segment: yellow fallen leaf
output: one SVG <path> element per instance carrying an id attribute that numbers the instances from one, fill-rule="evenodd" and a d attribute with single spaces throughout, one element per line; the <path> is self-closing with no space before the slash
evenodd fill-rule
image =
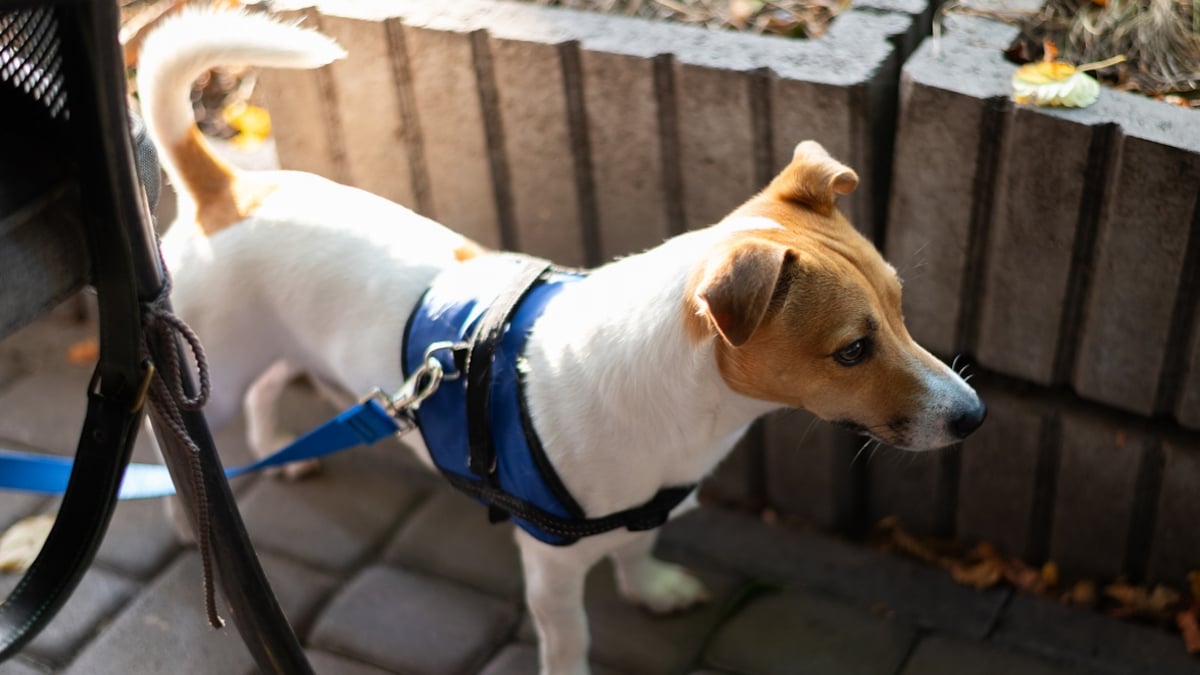
<path id="1" fill-rule="evenodd" d="M 55 517 L 51 515 L 35 515 L 16 522 L 0 537 L 0 572 L 24 572 L 35 560 L 48 536 L 55 521 Z"/>
<path id="2" fill-rule="evenodd" d="M 223 111 L 222 116 L 225 122 L 239 132 L 232 140 L 236 146 L 244 150 L 253 150 L 265 140 L 271 134 L 271 122 L 269 112 L 262 108 L 243 102 L 239 102 L 230 106 Z"/>
<path id="3" fill-rule="evenodd" d="M 1055 107 L 1085 107 L 1095 103 L 1099 95 L 1099 84 L 1095 79 L 1068 63 L 1061 61 L 1042 61 L 1021 66 L 1013 75 L 1011 80 L 1015 101 L 1019 103 Z"/>

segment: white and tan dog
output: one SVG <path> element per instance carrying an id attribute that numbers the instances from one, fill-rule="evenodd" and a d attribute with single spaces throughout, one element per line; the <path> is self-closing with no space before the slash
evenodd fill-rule
<path id="1" fill-rule="evenodd" d="M 678 236 L 651 250 L 605 265 L 561 292 L 532 327 L 525 352 L 527 406 L 548 457 L 567 489 L 589 515 L 604 515 L 644 503 L 662 487 L 696 483 L 713 469 L 755 418 L 780 406 L 803 408 L 893 445 L 919 451 L 958 442 L 981 424 L 985 409 L 974 391 L 955 373 L 912 340 L 902 320 L 900 283 L 894 270 L 836 209 L 836 197 L 856 188 L 857 175 L 810 141 L 798 144 L 792 162 L 762 191 L 715 226 Z M 228 421 L 244 403 L 252 448 L 266 454 L 286 441 L 277 431 L 272 403 L 288 379 L 304 372 L 350 400 L 378 386 L 393 391 L 402 383 L 396 360 L 407 315 L 438 272 L 484 252 L 473 242 L 392 202 L 312 175 L 287 171 L 255 173 L 236 171 L 215 157 L 195 128 L 189 100 L 190 82 L 210 67 L 224 64 L 316 68 L 344 55 L 335 43 L 314 32 L 249 15 L 190 13 L 165 25 L 147 40 L 140 62 L 139 85 L 145 119 L 180 199 L 180 215 L 163 242 L 178 311 L 201 337 L 209 352 L 213 390 L 207 413 L 214 426 Z M 602 557 L 612 558 L 622 595 L 659 613 L 683 609 L 706 598 L 702 585 L 683 568 L 651 557 L 656 533 L 617 530 L 562 547 L 546 545 L 517 529 L 530 607 L 539 637 L 543 674 L 587 673 L 588 634 L 582 600 L 585 573 Z M 416 435 L 408 437 L 423 458 L 428 456 Z"/>

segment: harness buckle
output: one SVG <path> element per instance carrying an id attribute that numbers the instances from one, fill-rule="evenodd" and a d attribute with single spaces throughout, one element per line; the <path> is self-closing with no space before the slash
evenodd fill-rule
<path id="1" fill-rule="evenodd" d="M 397 435 L 401 435 L 416 427 L 413 411 L 419 408 L 421 403 L 435 393 L 443 381 L 454 381 L 462 376 L 463 368 L 459 360 L 460 354 L 465 358 L 469 348 L 466 344 L 440 340 L 429 345 L 424 354 L 424 362 L 404 382 L 398 391 L 391 395 L 378 388 L 373 389 L 363 400 L 373 400 L 386 410 L 399 426 Z M 436 351 L 451 351 L 453 363 L 453 370 L 448 372 L 440 359 L 435 356 Z"/>

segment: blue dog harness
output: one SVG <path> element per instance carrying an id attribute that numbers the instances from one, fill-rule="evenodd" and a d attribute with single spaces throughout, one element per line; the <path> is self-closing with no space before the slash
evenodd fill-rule
<path id="1" fill-rule="evenodd" d="M 415 410 L 416 421 L 434 463 L 453 487 L 488 505 L 493 522 L 512 516 L 514 523 L 544 543 L 566 546 L 583 537 L 623 527 L 636 531 L 658 527 L 666 521 L 670 511 L 691 493 L 695 485 L 663 488 L 646 504 L 602 517 L 588 518 L 563 484 L 545 454 L 531 422 L 523 393 L 522 354 L 530 330 L 550 300 L 584 275 L 554 268 L 546 261 L 501 253 L 472 259 L 441 273 L 424 295 L 405 327 L 402 363 L 408 378 L 432 357 L 439 360 L 446 374 L 437 389 Z"/>

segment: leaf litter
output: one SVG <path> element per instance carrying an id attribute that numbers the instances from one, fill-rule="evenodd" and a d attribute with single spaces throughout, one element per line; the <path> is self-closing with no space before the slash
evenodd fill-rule
<path id="1" fill-rule="evenodd" d="M 1119 619 L 1134 620 L 1167 628 L 1173 626 L 1179 630 L 1186 650 L 1192 654 L 1200 654 L 1200 569 L 1188 574 L 1189 588 L 1182 592 L 1165 584 L 1137 585 L 1120 578 L 1106 583 L 1082 578 L 1065 585 L 1056 563 L 1049 561 L 1040 566 L 1033 566 L 1014 556 L 1004 554 L 993 544 L 985 541 L 968 548 L 957 542 L 916 536 L 907 531 L 896 516 L 890 516 L 877 523 L 872 539 L 876 546 L 885 551 L 912 557 L 943 569 L 959 584 L 980 590 L 1004 586 L 1055 600 L 1064 604 L 1093 609 Z"/>

